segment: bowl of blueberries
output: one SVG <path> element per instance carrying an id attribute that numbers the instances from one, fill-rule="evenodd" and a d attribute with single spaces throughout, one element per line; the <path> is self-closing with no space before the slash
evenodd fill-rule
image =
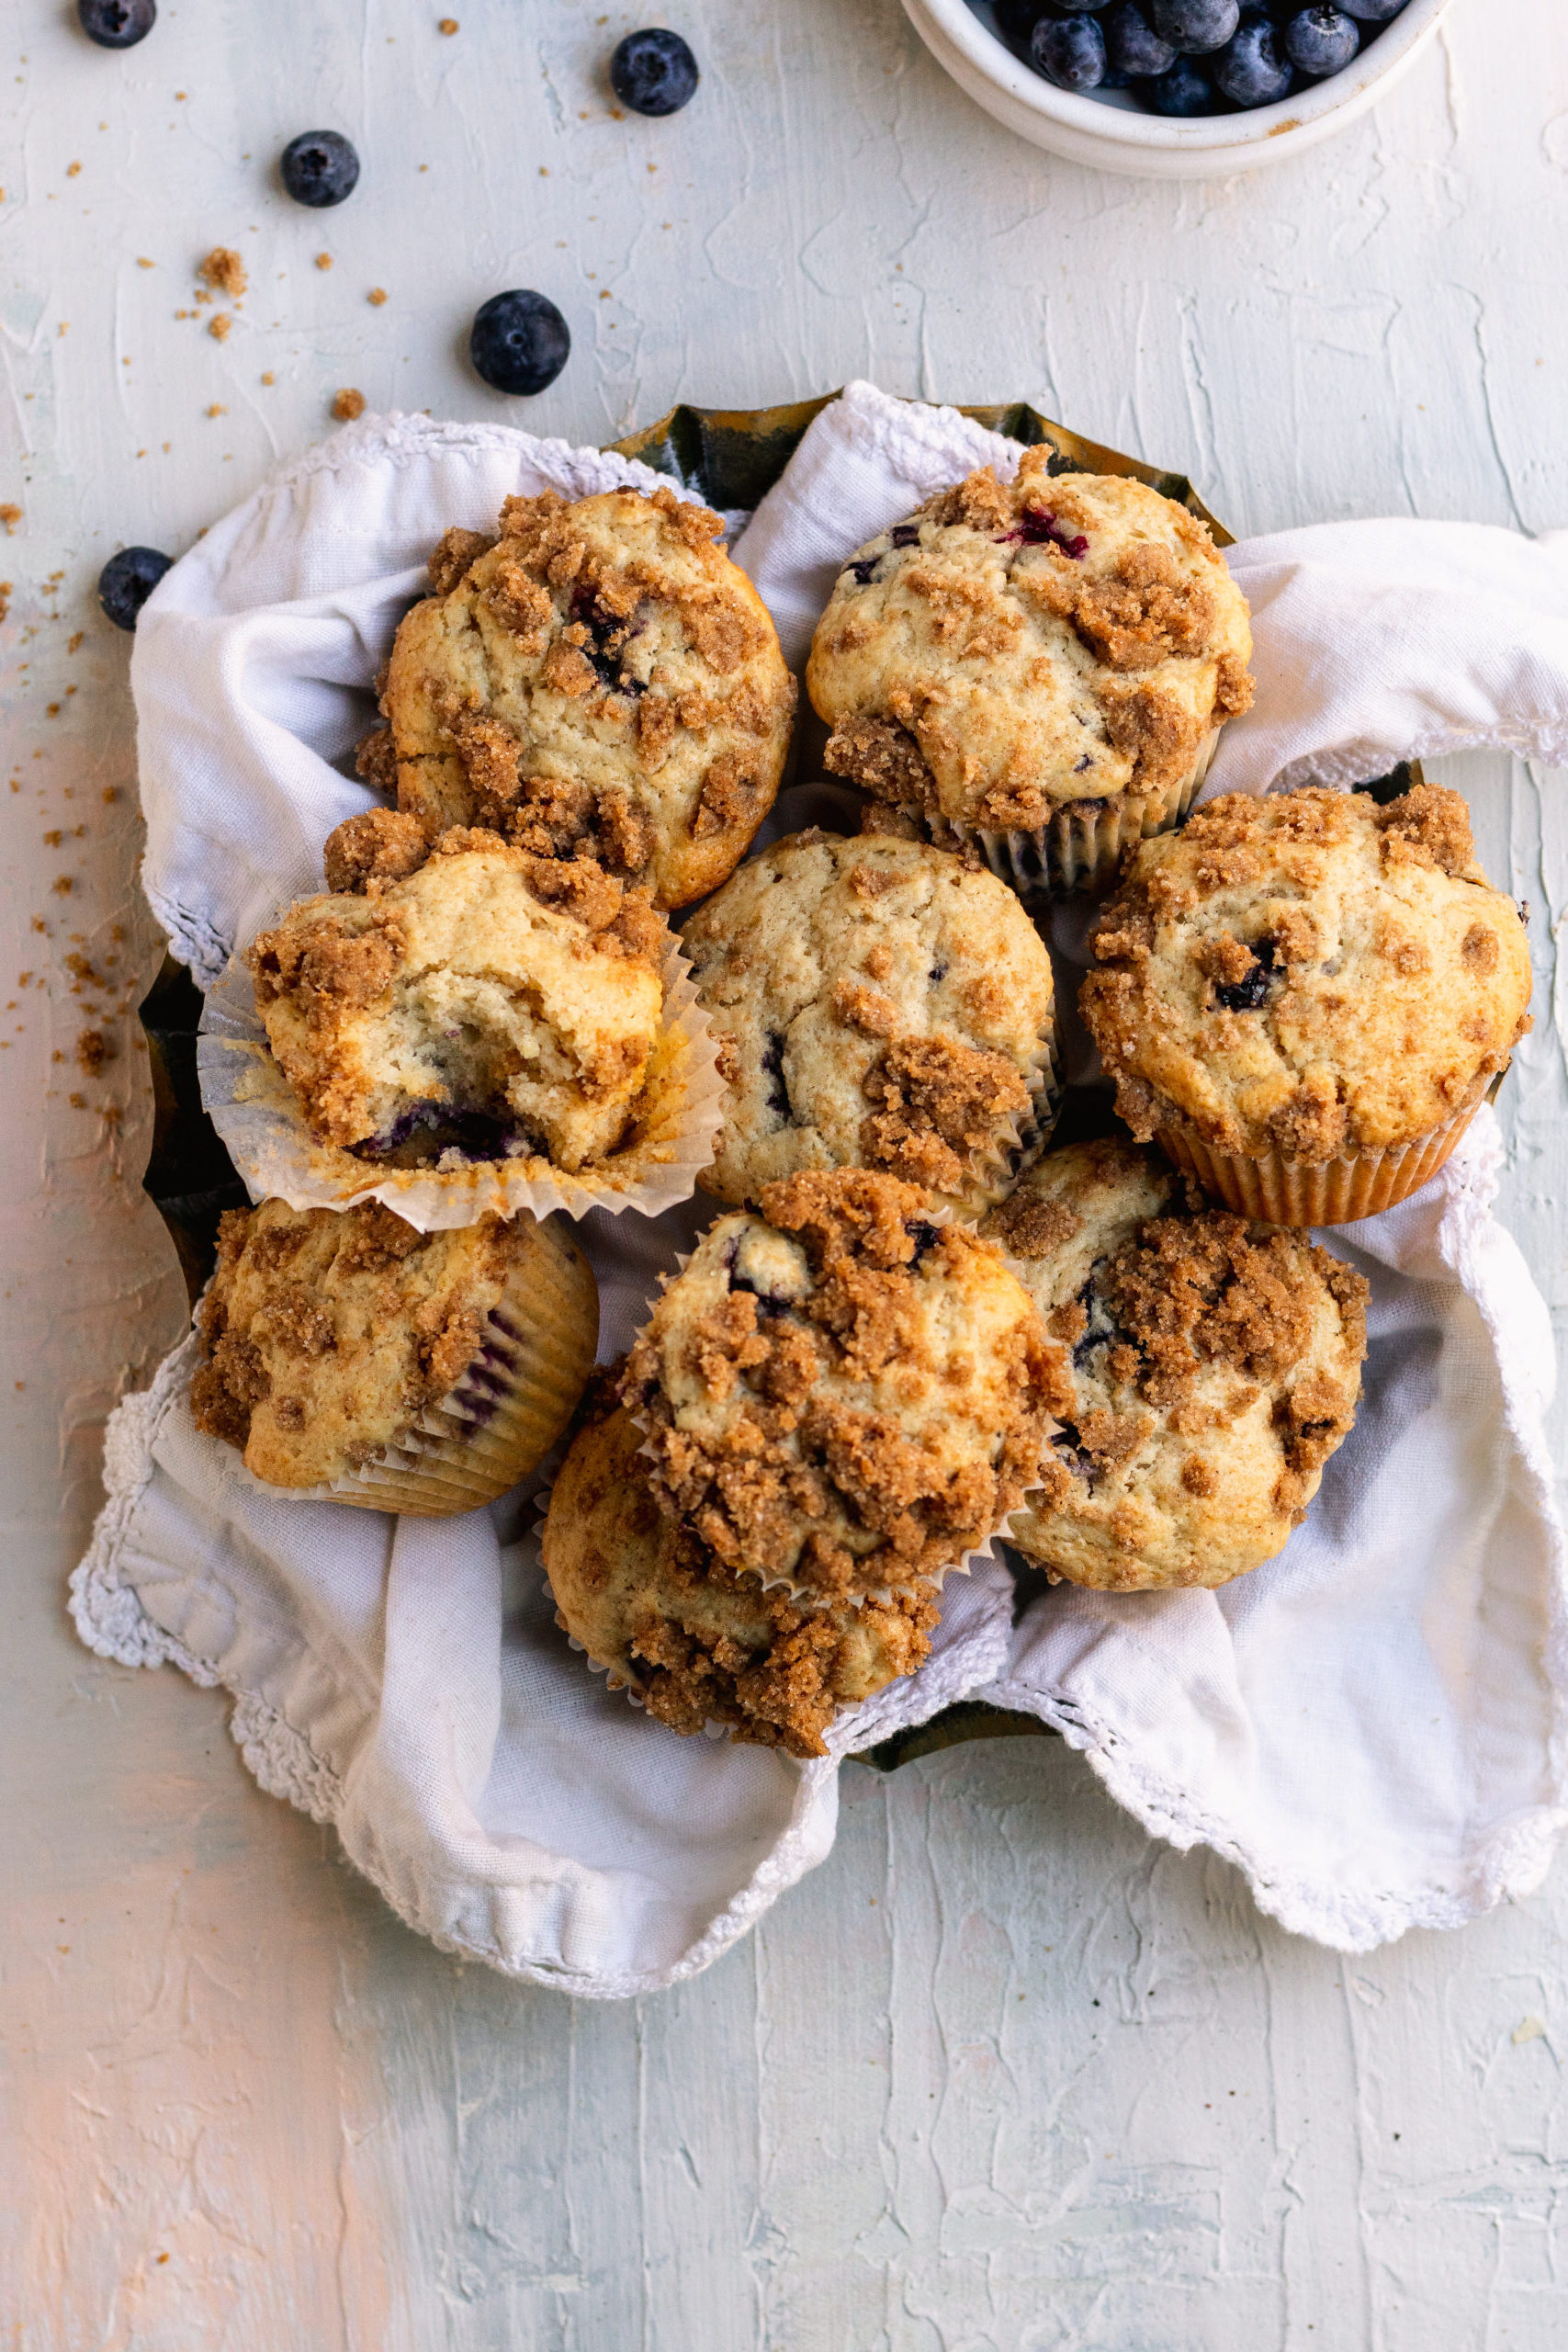
<path id="1" fill-rule="evenodd" d="M 939 62 L 995 119 L 1030 141 L 1080 163 L 1151 177 L 1201 177 L 1248 170 L 1313 145 L 1363 113 L 1413 60 L 1435 29 L 1449 0 L 903 0 L 908 15 Z"/>

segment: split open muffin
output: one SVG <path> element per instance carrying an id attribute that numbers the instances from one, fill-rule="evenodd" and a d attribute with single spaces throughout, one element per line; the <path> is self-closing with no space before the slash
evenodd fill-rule
<path id="1" fill-rule="evenodd" d="M 452 828 L 429 850 L 412 819 L 378 810 L 341 827 L 327 846 L 328 876 L 343 887 L 297 904 L 254 942 L 246 957 L 271 1049 L 315 1138 L 391 1165 L 542 1155 L 555 1168 L 574 1172 L 612 1154 L 629 1128 L 660 1033 L 666 929 L 646 899 L 590 862 L 540 858 L 479 829 Z"/>

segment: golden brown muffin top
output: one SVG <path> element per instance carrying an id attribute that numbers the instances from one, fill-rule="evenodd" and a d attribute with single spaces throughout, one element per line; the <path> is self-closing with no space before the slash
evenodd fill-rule
<path id="1" fill-rule="evenodd" d="M 1181 831 L 1143 842 L 1090 938 L 1098 966 L 1084 982 L 1079 1007 L 1118 1090 L 1117 1109 L 1138 1137 L 1183 1122 L 1214 1149 L 1256 1156 L 1276 1151 L 1308 1163 L 1414 1141 L 1471 1104 L 1529 1025 L 1530 966 L 1523 922 L 1512 900 L 1490 886 L 1476 861 L 1465 803 L 1456 792 L 1422 785 L 1383 808 L 1365 795 L 1314 788 L 1259 798 L 1232 794 L 1197 809 Z"/>

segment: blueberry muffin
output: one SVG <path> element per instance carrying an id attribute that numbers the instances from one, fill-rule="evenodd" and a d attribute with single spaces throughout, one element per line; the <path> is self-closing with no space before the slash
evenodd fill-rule
<path id="1" fill-rule="evenodd" d="M 615 1402 L 613 1373 L 596 1385 L 552 1490 L 542 1548 L 559 1623 L 617 1688 L 626 1687 L 654 1718 L 683 1735 L 722 1723 L 736 1739 L 779 1747 L 801 1758 L 824 1754 L 823 1735 L 835 1716 L 923 1663 L 939 1611 L 929 1598 L 905 1596 L 852 1606 L 840 1599 L 812 1606 L 718 1561 L 689 1526 L 666 1517 L 652 1495 L 639 1428 Z"/>
<path id="2" fill-rule="evenodd" d="M 1277 1555 L 1318 1490 L 1325 1463 L 1352 1429 L 1365 1350 L 1366 1281 L 1298 1231 L 1255 1225 L 1204 1204 L 1195 1187 L 1151 1152 L 1114 1139 L 1076 1145 L 1043 1159 L 982 1227 L 1007 1250 L 1052 1334 L 1071 1351 L 1073 1402 L 1047 1451 L 1045 1477 L 1008 1527 L 1009 1539 L 1055 1578 L 1115 1592 L 1220 1586 Z"/>
<path id="3" fill-rule="evenodd" d="M 298 903 L 254 943 L 246 959 L 272 1051 L 316 1139 L 397 1166 L 424 1164 L 451 1150 L 471 1159 L 538 1156 L 570 1172 L 613 1154 L 630 1125 L 660 1032 L 665 927 L 646 899 L 589 862 L 537 857 L 488 831 L 454 827 L 429 850 L 407 816 L 374 810 L 338 828 L 325 852 L 333 891 Z"/>
<path id="4" fill-rule="evenodd" d="M 987 1539 L 1036 1478 L 1051 1414 L 1068 1392 L 1064 1358 L 998 1250 L 965 1227 L 932 1223 L 931 1195 L 885 1174 L 848 1170 L 795 1175 L 762 1188 L 760 1212 L 721 1217 L 664 1293 L 628 1358 L 621 1396 L 645 1433 L 654 1498 L 726 1567 L 820 1601 L 919 1593 Z"/>
<path id="5" fill-rule="evenodd" d="M 402 620 L 380 691 L 385 724 L 361 745 L 359 769 L 434 839 L 453 825 L 492 828 L 536 856 L 591 857 L 610 875 L 649 889 L 661 909 L 701 898 L 731 873 L 776 795 L 787 752 L 796 693 L 770 617 L 750 582 L 720 547 L 720 518 L 662 487 L 649 496 L 626 489 L 569 503 L 554 492 L 504 502 L 498 536 L 449 529 L 430 560 L 433 593 Z"/>
<path id="6" fill-rule="evenodd" d="M 806 677 L 813 706 L 832 729 L 825 763 L 897 811 L 914 812 L 940 840 L 978 841 L 996 867 L 1026 886 L 1098 888 L 1112 878 L 1123 844 L 1176 823 L 1202 779 L 1220 723 L 1250 705 L 1248 609 L 1205 527 L 1181 506 L 1133 479 L 1050 472 L 1049 451 L 1026 451 L 1014 484 L 1000 487 L 989 468 L 931 499 L 911 517 L 858 550 L 840 574 L 815 637 Z"/>
<path id="7" fill-rule="evenodd" d="M 996 877 L 928 844 L 888 839 L 845 839 L 813 831 L 785 838 L 750 862 L 684 926 L 682 943 L 715 1030 L 730 1093 L 713 1166 L 698 1181 L 733 1205 L 755 1200 L 763 1182 L 801 1170 L 860 1164 L 924 1185 L 959 1211 L 972 1214 L 1001 1195 L 1041 1138 L 1054 1067 L 1054 987 L 1050 957 L 1016 895 Z"/>
<path id="8" fill-rule="evenodd" d="M 592 1366 L 599 1321 L 595 1281 L 586 1260 L 559 1222 L 490 1216 L 461 1229 L 423 1235 L 379 1204 L 298 1212 L 274 1199 L 249 1212 L 227 1212 L 220 1222 L 217 1267 L 197 1315 L 203 1358 L 191 1385 L 195 1426 L 237 1450 L 253 1476 L 281 1490 L 414 1515 L 443 1516 L 473 1509 L 504 1492 L 530 1473 L 567 1426 Z"/>
<path id="9" fill-rule="evenodd" d="M 1477 865 L 1465 802 L 1457 793 L 1423 784 L 1382 808 L 1367 796 L 1314 788 L 1261 799 L 1230 795 L 1196 811 L 1181 833 L 1143 843 L 1091 937 L 1097 963 L 1081 989 L 1080 1010 L 1117 1088 L 1117 1108 L 1137 1137 L 1151 1137 L 1235 1210 L 1282 1224 L 1327 1224 L 1371 1214 L 1404 1198 L 1437 1171 L 1529 1023 L 1530 964 L 1521 915 Z"/>

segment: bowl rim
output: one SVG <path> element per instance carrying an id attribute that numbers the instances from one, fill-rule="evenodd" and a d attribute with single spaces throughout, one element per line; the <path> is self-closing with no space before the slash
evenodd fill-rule
<path id="1" fill-rule="evenodd" d="M 1089 140 L 1164 154 L 1241 153 L 1315 128 L 1357 101 L 1369 102 L 1373 87 L 1402 66 L 1451 4 L 1451 0 L 1408 0 L 1401 14 L 1382 27 L 1376 41 L 1352 65 L 1270 106 L 1232 115 L 1178 119 L 1109 106 L 1094 96 L 1060 90 L 1021 62 L 974 11 L 967 0 L 919 0 L 919 8 L 929 15 L 974 71 L 1030 114 Z"/>

